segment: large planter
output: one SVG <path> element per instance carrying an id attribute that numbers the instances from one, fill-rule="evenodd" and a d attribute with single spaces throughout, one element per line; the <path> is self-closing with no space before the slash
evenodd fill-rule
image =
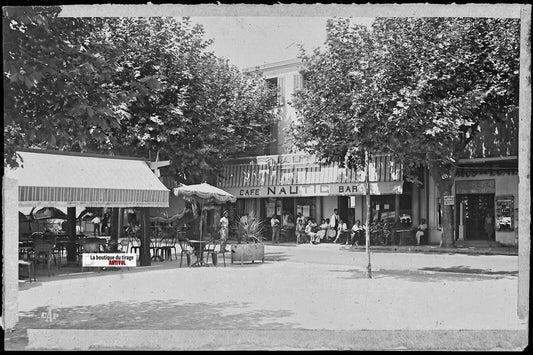
<path id="1" fill-rule="evenodd" d="M 247 243 L 245 244 L 231 244 L 231 263 L 237 262 L 241 262 L 241 266 L 244 262 L 253 262 L 261 260 L 264 264 L 264 244 L 260 243 Z"/>

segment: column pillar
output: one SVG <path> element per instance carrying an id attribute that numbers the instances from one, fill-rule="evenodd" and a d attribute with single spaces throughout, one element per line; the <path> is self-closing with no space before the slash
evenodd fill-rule
<path id="1" fill-rule="evenodd" d="M 67 222 L 68 230 L 68 235 L 69 243 L 66 248 L 67 254 L 67 264 L 70 265 L 76 264 L 78 260 L 76 238 L 77 240 L 76 225 L 76 207 L 67 207 L 67 216 L 68 224 Z"/>
<path id="2" fill-rule="evenodd" d="M 419 192 L 419 186 L 415 183 L 413 183 L 412 186 L 412 213 L 411 217 L 412 223 L 413 226 L 417 226 L 420 222 L 420 213 Z"/>
<path id="3" fill-rule="evenodd" d="M 13 329 L 19 320 L 18 311 L 18 277 L 19 273 L 18 268 L 18 238 L 19 233 L 18 214 L 18 180 L 9 178 L 4 175 L 2 185 L 2 226 L 3 224 L 2 252 L 4 257 L 3 261 L 2 314 L 3 329 Z"/>
<path id="4" fill-rule="evenodd" d="M 400 219 L 400 196 L 399 194 L 395 194 L 395 222 L 398 223 L 399 223 Z"/>
<path id="5" fill-rule="evenodd" d="M 519 111 L 519 137 L 518 168 L 519 177 L 518 190 L 518 262 L 519 266 L 518 281 L 518 307 L 517 312 L 520 319 L 529 322 L 530 264 L 531 236 L 530 234 L 531 220 L 531 203 L 530 188 L 531 180 L 530 176 L 531 152 L 531 137 L 529 129 L 531 126 L 531 46 L 531 5 L 521 5 L 520 16 L 520 35 L 521 39 L 520 52 Z"/>

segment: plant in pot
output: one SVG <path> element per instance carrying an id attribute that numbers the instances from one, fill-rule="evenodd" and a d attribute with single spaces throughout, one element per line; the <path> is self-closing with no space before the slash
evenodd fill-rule
<path id="1" fill-rule="evenodd" d="M 231 262 L 241 262 L 241 266 L 245 262 L 251 261 L 253 263 L 257 260 L 264 262 L 264 249 L 263 238 L 262 236 L 265 230 L 265 221 L 263 220 L 253 212 L 249 212 L 246 224 L 240 221 L 235 223 L 235 232 L 237 236 L 237 243 L 231 244 Z"/>

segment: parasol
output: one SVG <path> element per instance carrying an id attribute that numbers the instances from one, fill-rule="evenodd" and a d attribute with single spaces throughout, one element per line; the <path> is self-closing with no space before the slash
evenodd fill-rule
<path id="1" fill-rule="evenodd" d="M 64 212 L 57 208 L 53 207 L 44 207 L 32 213 L 32 217 L 34 220 L 51 219 L 62 219 L 66 220 L 67 216 Z"/>
<path id="2" fill-rule="evenodd" d="M 199 202 L 201 206 L 200 213 L 200 240 L 202 240 L 202 217 L 204 205 L 211 204 L 224 204 L 228 202 L 235 202 L 237 197 L 223 190 L 206 183 L 200 183 L 202 184 L 188 185 L 183 185 L 173 190 L 175 195 L 184 199 L 189 202 Z"/>
<path id="3" fill-rule="evenodd" d="M 22 223 L 27 223 L 28 225 L 28 229 L 30 235 L 31 233 L 31 218 L 30 218 L 22 212 L 19 211 L 19 224 Z"/>

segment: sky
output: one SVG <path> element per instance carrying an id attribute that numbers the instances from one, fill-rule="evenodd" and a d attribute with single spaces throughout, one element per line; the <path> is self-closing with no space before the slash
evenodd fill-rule
<path id="1" fill-rule="evenodd" d="M 120 5 L 116 4 L 94 5 L 64 5 L 61 16 L 115 16 L 119 17 L 136 16 L 171 16 L 179 19 L 185 16 L 189 17 L 193 23 L 203 24 L 206 38 L 211 38 L 215 41 L 210 48 L 217 56 L 229 59 L 230 63 L 241 69 L 279 61 L 298 58 L 298 44 L 302 44 L 307 53 L 324 44 L 326 36 L 325 26 L 327 19 L 336 16 L 351 17 L 354 23 L 369 25 L 375 16 L 477 16 L 514 17 L 519 16 L 520 7 L 503 4 L 477 4 L 454 6 L 447 4 L 346 4 L 311 4 L 303 5 L 294 4 L 258 5 L 242 4 L 205 4 L 187 5 L 171 4 L 153 5 L 149 3 L 145 5 Z"/>
<path id="2" fill-rule="evenodd" d="M 204 37 L 215 39 L 211 48 L 217 56 L 229 59 L 230 63 L 241 69 L 279 61 L 297 58 L 299 51 L 298 44 L 302 45 L 307 52 L 311 52 L 314 48 L 322 46 L 326 39 L 326 22 L 329 17 L 301 17 L 291 16 L 283 17 L 271 16 L 215 17 L 191 17 L 191 22 L 202 24 L 206 33 Z M 370 23 L 372 18 L 361 18 L 360 23 Z"/>
<path id="3" fill-rule="evenodd" d="M 217 56 L 228 58 L 230 63 L 240 68 L 250 67 L 278 61 L 296 58 L 298 53 L 298 44 L 302 44 L 308 51 L 323 44 L 326 38 L 325 26 L 327 18 L 323 17 L 256 17 L 191 17 L 191 22 L 202 24 L 206 33 L 206 38 L 213 38 L 214 42 L 211 48 Z"/>
<path id="4" fill-rule="evenodd" d="M 296 59 L 299 52 L 298 43 L 308 52 L 322 45 L 326 38 L 326 23 L 327 19 L 339 14 L 334 12 L 325 14 L 320 11 L 311 11 L 312 8 L 289 7 L 273 8 L 254 7 L 234 8 L 230 6 L 212 9 L 208 6 L 200 7 L 191 6 L 186 8 L 178 6 L 150 6 L 146 7 L 111 5 L 70 5 L 64 5 L 60 16 L 81 16 L 85 17 L 98 16 L 172 16 L 180 19 L 185 15 L 194 23 L 202 24 L 205 31 L 205 38 L 212 38 L 214 42 L 209 49 L 213 51 L 217 56 L 229 59 L 230 63 L 241 69 L 284 60 Z M 370 24 L 374 17 L 354 16 L 354 22 L 362 24 Z"/>

